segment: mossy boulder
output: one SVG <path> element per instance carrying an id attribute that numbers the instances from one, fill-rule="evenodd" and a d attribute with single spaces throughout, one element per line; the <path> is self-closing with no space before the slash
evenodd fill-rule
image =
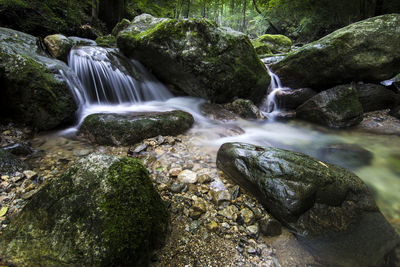
<path id="1" fill-rule="evenodd" d="M 129 26 L 132 23 L 127 19 L 123 19 L 118 23 L 116 24 L 111 33 L 115 38 L 119 33 L 120 32 Z"/>
<path id="2" fill-rule="evenodd" d="M 308 87 L 320 91 L 341 84 L 360 81 L 373 83 L 377 83 L 390 78 L 397 74 L 400 68 L 400 55 L 399 51 L 400 35 L 400 14 L 389 14 L 367 19 L 350 25 L 340 29 L 314 42 L 304 46 L 295 51 L 290 53 L 286 58 L 279 62 L 271 65 L 271 69 L 279 76 L 285 85 L 294 88 Z"/>
<path id="3" fill-rule="evenodd" d="M 94 114 L 87 116 L 80 127 L 80 132 L 92 142 L 104 145 L 131 145 L 141 141 L 144 139 L 154 137 L 160 135 L 177 135 L 183 133 L 189 129 L 194 122 L 194 120 L 191 114 L 178 110 L 166 112 L 149 112 L 122 114 L 116 114 L 112 113 L 108 114 L 104 113 Z"/>
<path id="4" fill-rule="evenodd" d="M 46 56 L 39 48 L 36 43 L 37 39 L 31 35 L 5 28 L 0 28 L 0 111 L 1 119 L 12 119 L 18 122 L 32 126 L 39 130 L 46 130 L 54 128 L 66 122 L 71 122 L 74 118 L 74 114 L 77 109 L 73 94 L 62 77 L 61 70 L 65 73 L 71 71 L 63 62 Z"/>
<path id="5" fill-rule="evenodd" d="M 302 119 L 323 125 L 334 128 L 343 128 L 356 125 L 362 121 L 363 117 L 363 111 L 361 103 L 359 101 L 357 91 L 352 85 L 341 85 L 322 92 L 314 96 L 301 105 L 296 110 L 296 116 Z"/>
<path id="6" fill-rule="evenodd" d="M 27 168 L 26 164 L 24 163 L 10 152 L 4 149 L 0 149 L 0 176 L 3 175 L 11 175 L 18 171 L 18 172 L 22 172 L 23 170 Z"/>
<path id="7" fill-rule="evenodd" d="M 187 19 L 183 20 L 167 19 L 155 19 L 146 14 L 145 18 L 151 22 L 146 26 L 142 23 L 136 23 L 137 17 L 128 28 L 120 32 L 117 41 L 118 46 L 123 53 L 130 57 L 137 59 L 153 71 L 155 75 L 177 94 L 185 94 L 208 99 L 214 102 L 225 103 L 233 101 L 235 97 L 249 99 L 259 104 L 266 91 L 270 78 L 264 65 L 258 57 L 247 36 L 241 33 L 221 27 L 206 19 Z"/>
<path id="8" fill-rule="evenodd" d="M 275 34 L 277 35 L 269 34 L 265 34 L 252 41 L 253 46 L 256 50 L 257 54 L 261 55 L 270 54 L 286 53 L 290 51 L 291 50 L 292 42 L 289 38 L 283 35 Z"/>
<path id="9" fill-rule="evenodd" d="M 315 91 L 309 88 L 300 88 L 298 89 L 287 89 L 278 91 L 275 96 L 279 107 L 280 107 L 287 110 L 294 109 L 295 109 L 302 104 L 317 94 Z"/>
<path id="10" fill-rule="evenodd" d="M 45 37 L 44 39 L 44 43 L 46 44 L 48 50 L 52 56 L 56 58 L 65 62 L 67 62 L 68 56 L 69 53 L 72 48 L 74 42 L 67 37 L 61 34 L 53 34 L 55 35 L 50 35 Z"/>
<path id="11" fill-rule="evenodd" d="M 246 119 L 261 119 L 265 118 L 260 110 L 251 100 L 243 99 L 237 99 L 231 103 L 226 104 L 225 103 L 224 108 L 240 116 L 241 118 Z"/>
<path id="12" fill-rule="evenodd" d="M 20 213 L 11 222 L 0 238 L 0 252 L 2 259 L 16 266 L 147 266 L 151 251 L 161 245 L 165 236 L 169 219 L 166 208 L 160 197 L 154 188 L 145 167 L 136 159 L 95 154 L 80 160 L 65 172 L 62 176 L 51 181 L 32 197 Z"/>
<path id="13" fill-rule="evenodd" d="M 111 35 L 107 35 L 103 36 L 99 36 L 95 41 L 96 42 L 98 46 L 107 47 L 116 47 L 116 40 L 115 36 Z"/>
<path id="14" fill-rule="evenodd" d="M 319 258 L 323 266 L 347 266 L 351 267 L 374 266 L 383 266 L 386 258 L 400 242 L 398 235 L 380 212 L 366 185 L 354 174 L 342 168 L 312 158 L 304 154 L 275 148 L 263 147 L 240 143 L 227 143 L 222 145 L 218 152 L 217 159 L 217 166 L 231 179 L 243 187 L 255 196 L 271 214 L 294 233 L 300 242 Z"/>

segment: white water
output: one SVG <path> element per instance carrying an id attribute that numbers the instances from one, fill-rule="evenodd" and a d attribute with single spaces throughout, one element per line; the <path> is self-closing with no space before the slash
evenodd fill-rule
<path id="1" fill-rule="evenodd" d="M 71 65 L 83 82 L 71 74 L 65 74 L 81 106 L 78 124 L 62 132 L 62 134 L 70 134 L 76 132 L 80 124 L 87 115 L 95 113 L 121 113 L 145 111 L 165 111 L 179 109 L 191 113 L 195 119 L 195 124 L 189 133 L 194 136 L 193 141 L 211 153 L 215 154 L 221 144 L 228 142 L 244 142 L 287 149 L 302 152 L 314 157 L 318 157 L 318 150 L 329 144 L 355 144 L 367 149 L 375 155 L 371 166 L 364 167 L 354 171 L 377 192 L 376 198 L 382 210 L 392 218 L 400 220 L 400 180 L 393 168 L 386 159 L 396 152 L 396 147 L 400 147 L 400 137 L 377 136 L 346 131 L 317 130 L 313 126 L 297 122 L 283 123 L 271 121 L 250 121 L 242 120 L 226 122 L 215 121 L 204 116 L 200 111 L 200 107 L 206 100 L 190 97 L 172 97 L 163 85 L 159 82 L 138 63 L 131 62 L 142 78 L 139 82 L 127 74 L 126 70 L 105 56 L 110 52 L 99 47 L 99 53 L 91 49 L 81 48 L 73 50 L 70 60 Z M 270 93 L 265 102 L 264 112 L 273 117 L 279 112 L 280 108 L 274 96 L 281 90 L 291 90 L 282 86 L 281 82 L 277 76 L 270 71 L 271 78 Z M 109 93 L 105 91 L 114 89 L 119 93 Z M 120 58 L 113 49 L 113 57 Z M 91 87 L 86 88 L 87 84 L 96 84 Z M 90 76 L 100 74 L 101 78 Z M 137 95 L 143 96 L 143 98 L 131 97 Z M 112 82 L 107 82 L 108 78 L 112 78 Z M 126 92 L 129 88 L 133 92 Z"/>

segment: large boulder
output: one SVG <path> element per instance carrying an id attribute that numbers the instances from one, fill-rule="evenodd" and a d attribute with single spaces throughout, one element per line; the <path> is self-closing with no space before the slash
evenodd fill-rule
<path id="1" fill-rule="evenodd" d="M 51 181 L 42 188 L 31 199 L 19 214 L 11 222 L 0 238 L 0 254 L 4 260 L 15 266 L 147 266 L 151 250 L 159 246 L 166 235 L 168 220 L 168 214 L 165 206 L 152 184 L 146 169 L 138 160 L 131 158 L 92 154 L 78 162 L 65 172 L 62 176 Z"/>
<path id="2" fill-rule="evenodd" d="M 357 84 L 356 87 L 358 94 L 359 101 L 362 105 L 364 112 L 368 112 L 377 110 L 386 109 L 391 107 L 400 99 L 400 95 L 397 94 L 381 85 L 373 84 Z"/>
<path id="3" fill-rule="evenodd" d="M 46 130 L 54 128 L 63 123 L 72 121 L 77 107 L 72 93 L 65 81 L 63 80 L 60 70 L 62 70 L 64 74 L 71 71 L 64 63 L 58 60 L 47 57 L 40 50 L 36 43 L 37 39 L 31 35 L 5 28 L 0 28 L 0 114 L 2 119 L 11 118 L 18 122 L 24 123 L 34 127 L 40 130 Z"/>
<path id="4" fill-rule="evenodd" d="M 65 36 L 61 34 L 55 34 L 53 35 L 49 35 L 44 38 L 44 42 L 50 54 L 54 57 L 65 62 L 67 62 L 68 57 L 69 53 L 72 48 L 74 41 Z"/>
<path id="5" fill-rule="evenodd" d="M 146 14 L 145 18 L 150 21 L 147 27 L 138 16 L 129 27 L 119 33 L 117 41 L 118 46 L 123 53 L 130 57 L 137 59 L 153 71 L 155 75 L 176 93 L 205 98 L 215 102 L 226 103 L 238 98 L 251 99 L 258 104 L 263 98 L 259 96 L 265 95 L 270 78 L 264 65 L 260 60 L 246 35 L 226 28 L 219 27 L 210 21 L 203 19 L 189 19 L 185 20 L 165 19 L 155 19 Z"/>
<path id="6" fill-rule="evenodd" d="M 284 109 L 295 109 L 299 106 L 304 103 L 312 97 L 316 95 L 317 93 L 313 90 L 309 88 L 301 88 L 297 89 L 289 89 L 281 90 L 277 92 L 275 97 L 279 107 L 283 108 Z"/>
<path id="7" fill-rule="evenodd" d="M 353 126 L 361 122 L 363 117 L 363 111 L 362 106 L 358 99 L 357 90 L 351 85 L 345 85 L 341 86 L 338 86 L 322 92 L 311 98 L 296 109 L 296 117 L 323 125 L 334 128 L 341 128 Z"/>
<path id="8" fill-rule="evenodd" d="M 262 55 L 273 53 L 274 54 L 282 53 L 286 53 L 290 51 L 291 50 L 292 42 L 289 38 L 283 35 L 275 34 L 277 35 L 269 34 L 265 34 L 252 41 L 253 46 L 256 50 L 257 54 Z"/>
<path id="9" fill-rule="evenodd" d="M 360 81 L 377 83 L 390 78 L 397 74 L 400 68 L 400 55 L 399 51 L 400 35 L 400 14 L 391 14 L 371 18 L 349 25 L 330 34 L 313 43 L 306 45 L 291 53 L 283 60 L 271 66 L 272 70 L 279 76 L 285 85 L 293 88 L 308 87 L 320 91 L 341 84 Z"/>
<path id="10" fill-rule="evenodd" d="M 273 148 L 262 147 L 239 143 L 226 143 L 219 149 L 217 157 L 217 166 L 231 179 L 256 196 L 266 209 L 296 235 L 300 242 L 312 251 L 321 261 L 323 266 L 383 266 L 386 258 L 400 242 L 398 235 L 379 211 L 366 185 L 354 174 L 342 168 L 312 158 L 304 154 Z"/>
<path id="11" fill-rule="evenodd" d="M 80 127 L 80 132 L 84 134 L 92 142 L 104 145 L 131 145 L 148 138 L 154 137 L 160 135 L 177 135 L 183 133 L 191 127 L 194 122 L 194 120 L 191 114 L 178 110 L 166 112 L 149 112 L 122 114 L 106 113 L 92 114 L 86 117 Z"/>

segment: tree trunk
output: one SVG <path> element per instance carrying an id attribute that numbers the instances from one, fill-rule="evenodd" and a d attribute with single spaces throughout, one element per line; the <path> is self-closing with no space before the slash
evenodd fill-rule
<path id="1" fill-rule="evenodd" d="M 206 0 L 203 0 L 202 16 L 204 19 L 206 16 Z"/>
<path id="2" fill-rule="evenodd" d="M 186 8 L 184 18 L 189 18 L 190 10 L 190 8 L 191 0 L 186 0 Z"/>
<path id="3" fill-rule="evenodd" d="M 244 32 L 246 27 L 246 8 L 247 0 L 244 0 L 243 5 L 242 23 L 242 32 Z"/>
<path id="4" fill-rule="evenodd" d="M 126 11 L 126 0 L 100 0 L 98 4 L 98 15 L 101 20 L 106 23 L 107 28 L 111 31 L 116 24 L 121 20 L 124 18 Z"/>
<path id="5" fill-rule="evenodd" d="M 377 16 L 382 15 L 383 13 L 383 8 L 384 0 L 377 0 L 376 2 L 374 15 Z"/>

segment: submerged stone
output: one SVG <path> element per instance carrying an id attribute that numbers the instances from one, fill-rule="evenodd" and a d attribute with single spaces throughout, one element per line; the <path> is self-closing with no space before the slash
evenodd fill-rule
<path id="1" fill-rule="evenodd" d="M 60 71 L 68 72 L 68 68 L 63 62 L 46 56 L 40 50 L 36 43 L 38 39 L 33 36 L 20 32 L 4 28 L 0 28 L 0 82 L 1 86 L 0 95 L 0 111 L 1 119 L 10 118 L 17 122 L 27 124 L 39 130 L 48 130 L 56 127 L 64 123 L 72 121 L 77 107 L 73 95 L 65 82 L 62 78 Z"/>
<path id="2" fill-rule="evenodd" d="M 363 117 L 363 111 L 362 106 L 358 99 L 357 90 L 351 85 L 341 85 L 322 92 L 314 96 L 300 106 L 296 110 L 296 116 L 299 118 L 334 128 L 343 128 L 353 126 L 361 122 Z"/>
<path id="3" fill-rule="evenodd" d="M 219 27 L 210 21 L 203 19 L 187 19 L 183 20 L 167 19 L 156 19 L 147 14 L 136 17 L 128 28 L 119 33 L 117 43 L 123 53 L 130 57 L 137 59 L 150 69 L 162 81 L 172 90 L 176 93 L 205 98 L 215 102 L 225 103 L 233 101 L 235 97 L 250 99 L 257 103 L 262 100 L 261 96 L 265 94 L 270 78 L 264 65 L 260 60 L 246 35 L 229 29 Z"/>
<path id="4" fill-rule="evenodd" d="M 152 184 L 146 169 L 138 160 L 131 158 L 92 154 L 79 161 L 69 169 L 60 177 L 53 180 L 40 189 L 5 230 L 0 238 L 0 252 L 2 259 L 17 266 L 147 266 L 153 249 L 159 247 L 166 234 L 168 219 L 168 214 L 165 206 Z"/>
<path id="5" fill-rule="evenodd" d="M 177 135 L 183 133 L 191 127 L 194 122 L 192 115 L 186 112 L 178 110 L 166 112 L 147 112 L 123 114 L 108 113 L 91 114 L 85 118 L 80 128 L 80 132 L 82 133 L 92 142 L 104 145 L 131 145 L 141 141 L 147 138 L 155 137 L 159 135 Z"/>
<path id="6" fill-rule="evenodd" d="M 342 168 L 312 158 L 303 154 L 274 148 L 262 147 L 240 143 L 227 143 L 222 145 L 218 152 L 217 159 L 217 166 L 231 179 L 243 187 L 259 199 L 266 210 L 297 236 L 299 241 L 318 257 L 323 265 L 332 266 L 360 267 L 365 266 L 381 266 L 400 242 L 398 235 L 380 212 L 366 185 L 354 174 Z"/>
<path id="7" fill-rule="evenodd" d="M 371 18 L 349 25 L 334 32 L 289 54 L 285 59 L 271 66 L 271 68 L 281 79 L 285 85 L 294 88 L 309 87 L 318 91 L 342 84 L 361 81 L 366 82 L 377 83 L 390 78 L 397 74 L 400 68 L 400 53 L 398 53 L 400 40 L 400 14 L 388 14 Z"/>

